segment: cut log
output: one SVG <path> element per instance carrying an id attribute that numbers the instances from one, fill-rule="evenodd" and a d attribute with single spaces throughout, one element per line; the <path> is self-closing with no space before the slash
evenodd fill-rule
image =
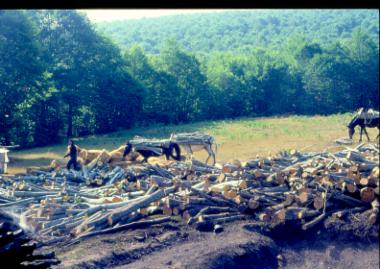
<path id="1" fill-rule="evenodd" d="M 213 221 L 219 219 L 223 219 L 227 217 L 230 217 L 235 216 L 240 214 L 237 212 L 223 212 L 225 213 L 213 214 L 205 215 L 203 214 L 198 217 L 198 221 L 202 222 L 203 221 Z"/>
<path id="2" fill-rule="evenodd" d="M 326 213 L 323 213 L 314 219 L 302 225 L 302 229 L 305 230 L 307 230 L 313 227 L 319 223 L 326 217 Z"/>
<path id="3" fill-rule="evenodd" d="M 158 200 L 167 195 L 174 192 L 177 189 L 174 187 L 169 187 L 169 188 L 157 190 L 157 191 L 150 195 L 142 197 L 141 199 L 133 203 L 132 203 L 120 208 L 117 208 L 113 210 L 105 216 L 102 218 L 107 219 L 108 219 L 108 223 L 109 222 L 111 226 L 112 224 L 117 222 L 120 218 L 130 214 L 131 213 L 142 207 L 147 207 L 151 203 Z M 91 223 L 88 224 L 91 225 Z"/>
<path id="4" fill-rule="evenodd" d="M 190 212 L 187 210 L 186 210 L 182 213 L 182 217 L 186 223 L 188 223 L 189 226 L 188 220 L 189 222 L 189 220 L 192 216 Z"/>
<path id="5" fill-rule="evenodd" d="M 217 180 L 220 184 L 221 183 L 225 181 L 226 177 L 227 176 L 223 173 L 222 173 L 218 176 Z"/>
<path id="6" fill-rule="evenodd" d="M 285 177 L 283 173 L 276 173 L 276 180 L 277 184 L 281 185 L 285 183 Z"/>
<path id="7" fill-rule="evenodd" d="M 369 182 L 369 179 L 366 177 L 362 177 L 359 182 L 361 184 L 359 185 L 366 186 L 367 186 Z"/>
<path id="8" fill-rule="evenodd" d="M 100 159 L 100 155 L 99 153 L 98 157 L 97 157 L 90 162 L 87 166 L 87 169 L 89 172 L 96 167 L 97 164 Z"/>
<path id="9" fill-rule="evenodd" d="M 299 205 L 305 205 L 309 200 L 310 194 L 309 196 L 310 190 L 306 189 L 301 189 L 296 197 L 296 200 Z"/>
<path id="10" fill-rule="evenodd" d="M 379 202 L 376 198 L 376 200 L 372 201 L 371 206 L 372 204 L 372 212 L 369 217 L 368 220 L 371 225 L 373 225 L 378 221 L 379 215 Z"/>
<path id="11" fill-rule="evenodd" d="M 100 157 L 98 161 L 102 162 L 103 164 L 107 163 L 111 160 L 112 156 L 107 150 L 103 149 L 100 155 Z"/>
<path id="12" fill-rule="evenodd" d="M 331 198 L 335 200 L 338 200 L 347 204 L 348 205 L 356 207 L 359 206 L 365 206 L 366 204 L 366 203 L 362 201 L 341 193 L 337 192 L 334 192 Z"/>
<path id="13" fill-rule="evenodd" d="M 303 218 L 315 216 L 319 214 L 320 213 L 316 210 L 308 210 L 307 208 L 299 207 L 289 207 L 280 210 L 274 213 L 274 219 L 283 222 L 287 220 L 292 220 L 301 219 Z"/>
<path id="14" fill-rule="evenodd" d="M 222 172 L 225 173 L 231 173 L 239 169 L 239 167 L 235 165 L 231 164 L 225 164 L 222 169 Z"/>
<path id="15" fill-rule="evenodd" d="M 346 214 L 351 214 L 359 212 L 366 210 L 366 208 L 364 207 L 357 207 L 353 208 L 350 208 L 342 210 L 335 212 L 331 215 L 333 219 L 339 219 L 343 218 Z"/>
<path id="16" fill-rule="evenodd" d="M 213 197 L 205 193 L 194 188 L 191 188 L 191 191 L 202 197 L 207 199 L 211 201 L 217 205 L 221 206 L 225 206 L 228 205 L 234 207 L 237 205 L 234 202 L 227 200 L 215 197 Z"/>
<path id="17" fill-rule="evenodd" d="M 271 215 L 267 213 L 260 213 L 259 216 L 258 216 L 261 221 L 268 222 L 271 220 Z"/>
<path id="18" fill-rule="evenodd" d="M 320 211 L 316 210 L 310 210 L 307 208 L 305 208 L 299 212 L 298 213 L 297 215 L 298 219 L 303 219 L 307 218 L 314 217 L 320 214 Z"/>
<path id="19" fill-rule="evenodd" d="M 370 161 L 369 161 L 363 156 L 362 155 L 360 152 L 350 150 L 347 154 L 346 158 L 349 160 L 350 160 L 361 163 L 370 163 Z"/>
<path id="20" fill-rule="evenodd" d="M 173 211 L 173 215 L 176 216 L 180 215 L 181 214 L 181 210 L 177 207 L 175 207 L 171 210 Z"/>
<path id="21" fill-rule="evenodd" d="M 234 180 L 232 181 L 226 181 L 222 183 L 216 184 L 211 186 L 211 191 L 216 192 L 221 192 L 230 190 L 231 187 L 238 187 L 240 182 L 239 180 Z"/>
<path id="22" fill-rule="evenodd" d="M 2 208 L 14 206 L 22 206 L 33 203 L 35 200 L 35 198 L 28 198 L 26 199 L 13 202 L 5 203 L 4 204 L 0 204 L 0 208 Z"/>
<path id="23" fill-rule="evenodd" d="M 61 262 L 57 259 L 45 259 L 41 260 L 27 261 L 21 263 L 20 268 L 34 268 L 36 269 L 49 268 L 53 265 L 56 265 L 60 263 Z"/>
<path id="24" fill-rule="evenodd" d="M 256 170 L 253 170 L 253 174 L 257 180 L 258 179 L 264 177 L 263 173 L 258 169 L 254 169 Z"/>
<path id="25" fill-rule="evenodd" d="M 224 193 L 224 197 L 229 199 L 233 199 L 237 197 L 238 194 L 236 190 L 230 189 L 232 190 L 229 190 L 225 192 Z"/>
<path id="26" fill-rule="evenodd" d="M 259 201 L 257 199 L 251 198 L 250 198 L 248 202 L 248 207 L 252 210 L 253 210 L 257 209 L 260 205 Z"/>
<path id="27" fill-rule="evenodd" d="M 126 224 L 113 228 L 104 229 L 100 231 L 96 231 L 85 234 L 82 235 L 77 237 L 76 242 L 85 238 L 89 238 L 95 236 L 105 234 L 115 233 L 123 230 L 132 229 L 139 229 L 149 227 L 156 224 L 160 224 L 171 220 L 171 218 L 169 217 L 161 217 L 163 218 L 159 218 L 147 220 L 136 222 Z"/>
<path id="28" fill-rule="evenodd" d="M 380 176 L 380 171 L 379 166 L 377 166 L 374 168 L 373 169 L 371 173 L 371 177 L 375 178 L 379 178 Z"/>
<path id="29" fill-rule="evenodd" d="M 248 188 L 247 182 L 244 180 L 240 180 L 238 184 L 238 186 L 240 189 L 244 189 Z"/>
<path id="30" fill-rule="evenodd" d="M 324 198 L 320 196 L 316 196 L 313 201 L 313 205 L 315 209 L 319 210 L 323 208 L 324 206 L 324 200 L 325 200 Z"/>
<path id="31" fill-rule="evenodd" d="M 240 195 L 237 195 L 234 199 L 235 203 L 238 204 L 247 203 L 247 200 Z"/>
<path id="32" fill-rule="evenodd" d="M 369 187 L 365 187 L 360 190 L 360 196 L 362 201 L 368 203 L 372 202 L 375 198 L 375 192 L 373 188 Z"/>
<path id="33" fill-rule="evenodd" d="M 277 204 L 266 208 L 265 211 L 266 213 L 273 214 L 275 212 L 285 208 L 289 206 L 293 203 L 293 199 L 291 198 L 288 199 L 284 201 L 285 202 L 279 203 Z"/>
<path id="34" fill-rule="evenodd" d="M 152 175 L 151 178 L 151 184 L 154 184 L 158 186 L 159 187 L 168 187 L 172 185 L 172 182 L 170 181 L 171 180 L 160 176 Z"/>
<path id="35" fill-rule="evenodd" d="M 212 229 L 215 224 L 221 224 L 229 222 L 232 222 L 237 220 L 241 220 L 245 218 L 245 216 L 243 215 L 233 215 L 231 216 L 222 217 L 218 218 L 214 218 L 206 221 L 198 221 L 196 224 L 196 229 L 199 229 L 199 224 L 203 223 L 201 224 L 211 225 Z"/>
<path id="36" fill-rule="evenodd" d="M 350 193 L 355 193 L 358 189 L 356 183 L 351 180 L 349 181 L 345 181 L 346 185 L 345 183 L 345 189 Z M 365 182 L 362 183 L 368 184 L 368 181 L 367 183 Z M 362 182 L 361 180 L 360 182 Z"/>
<path id="37" fill-rule="evenodd" d="M 375 163 L 360 163 L 358 168 L 360 172 L 365 172 L 370 171 L 378 167 L 379 164 Z"/>

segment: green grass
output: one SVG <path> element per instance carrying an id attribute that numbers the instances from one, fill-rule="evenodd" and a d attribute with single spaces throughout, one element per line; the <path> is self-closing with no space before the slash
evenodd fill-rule
<path id="1" fill-rule="evenodd" d="M 347 130 L 346 126 L 353 114 L 347 113 L 328 116 L 302 116 L 255 118 L 243 118 L 235 120 L 207 121 L 181 125 L 157 125 L 146 127 L 141 127 L 109 134 L 76 138 L 77 143 L 80 147 L 88 149 L 103 149 L 112 150 L 118 147 L 136 135 L 151 138 L 168 138 L 172 132 L 185 132 L 202 131 L 214 136 L 219 146 L 217 156 L 217 162 L 224 162 L 234 159 L 246 160 L 257 155 L 262 156 L 282 150 L 296 149 L 307 151 L 321 151 L 327 148 L 336 149 L 340 148 L 333 141 L 338 138 L 347 137 Z M 61 144 L 11 152 L 10 172 L 22 172 L 26 167 L 46 165 L 56 158 L 61 158 L 64 154 L 66 147 L 66 141 Z M 377 129 L 368 129 L 370 136 L 373 140 L 377 134 Z M 204 160 L 206 156 L 205 153 L 197 152 L 194 157 Z M 353 139 L 358 140 L 358 133 Z"/>

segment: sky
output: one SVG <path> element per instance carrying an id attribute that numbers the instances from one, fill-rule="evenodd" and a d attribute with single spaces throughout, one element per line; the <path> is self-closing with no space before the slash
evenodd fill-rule
<path id="1" fill-rule="evenodd" d="M 78 10 L 86 13 L 89 19 L 93 22 L 98 22 L 119 20 L 136 19 L 165 16 L 170 15 L 186 14 L 193 13 L 200 13 L 221 12 L 230 10 L 232 9 L 117 9 L 113 10 L 107 9 L 108 10 L 96 9 L 89 9 Z"/>

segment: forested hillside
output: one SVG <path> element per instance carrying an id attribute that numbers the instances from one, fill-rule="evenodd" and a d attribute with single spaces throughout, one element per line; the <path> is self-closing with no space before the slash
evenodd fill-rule
<path id="1" fill-rule="evenodd" d="M 72 10 L 0 10 L 0 144 L 16 143 L 25 146 L 36 146 L 54 143 L 68 137 L 110 132 L 139 125 L 180 123 L 214 119 L 222 119 L 249 116 L 262 116 L 292 114 L 327 114 L 351 111 L 363 105 L 377 108 L 379 103 L 379 11 L 351 10 L 318 11 L 312 10 L 277 10 L 271 14 L 266 11 L 242 13 L 236 12 L 177 16 L 102 24 L 99 28 L 107 26 L 107 31 L 101 32 L 84 16 Z M 110 37 L 115 33 L 138 43 L 121 49 Z M 120 30 L 109 30 L 119 25 Z"/>
<path id="2" fill-rule="evenodd" d="M 134 118 L 141 109 L 142 89 L 130 76 L 124 69 L 125 63 L 117 46 L 95 32 L 87 19 L 81 16 L 77 12 L 68 10 L 30 10 L 26 11 L 12 10 L 0 10 L 0 139 L 2 144 L 17 143 L 24 146 L 31 145 L 42 145 L 57 142 L 63 137 L 81 134 L 101 133 L 113 131 L 120 127 L 128 128 L 136 122 Z"/>
<path id="3" fill-rule="evenodd" d="M 303 34 L 308 40 L 324 44 L 333 43 L 338 40 L 350 38 L 352 32 L 357 26 L 365 30 L 373 37 L 378 38 L 379 34 L 379 10 L 344 10 L 340 9 L 332 10 L 266 10 L 244 11 L 229 11 L 217 13 L 191 14 L 134 20 L 104 22 L 96 24 L 97 29 L 109 36 L 123 49 L 128 48 L 137 42 L 147 53 L 159 53 L 161 44 L 169 37 L 175 38 L 182 47 L 193 52 L 227 51 L 239 49 L 243 51 L 248 47 L 267 46 L 278 48 L 284 46 L 288 38 L 295 34 Z"/>

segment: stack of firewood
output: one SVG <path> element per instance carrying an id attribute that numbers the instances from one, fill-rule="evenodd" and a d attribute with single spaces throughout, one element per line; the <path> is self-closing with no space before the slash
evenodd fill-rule
<path id="1" fill-rule="evenodd" d="M 29 236 L 19 226 L 10 215 L 0 210 L 0 260 L 6 264 L 3 265 L 7 268 L 48 268 L 59 263 L 55 256 L 54 252 L 39 254 L 33 254 L 37 247 L 36 242 L 33 242 Z"/>
<path id="2" fill-rule="evenodd" d="M 323 152 L 318 153 L 284 152 L 265 158 L 258 158 L 244 162 L 236 160 L 223 165 L 209 166 L 193 159 L 192 163 L 171 161 L 156 165 L 129 162 L 125 167 L 112 167 L 106 163 L 98 164 L 87 171 L 72 172 L 65 169 L 52 172 L 35 171 L 31 174 L 9 178 L 2 178 L 0 182 L 0 207 L 5 209 L 10 208 L 20 212 L 25 221 L 35 232 L 52 240 L 79 238 L 124 229 L 146 226 L 165 221 L 182 220 L 200 230 L 219 230 L 222 223 L 245 219 L 254 219 L 273 224 L 290 222 L 299 224 L 302 229 L 307 230 L 324 221 L 327 217 L 344 220 L 350 214 L 366 214 L 369 225 L 379 225 L 379 149 L 372 144 L 362 144 L 355 148 L 349 148 L 335 153 Z"/>

